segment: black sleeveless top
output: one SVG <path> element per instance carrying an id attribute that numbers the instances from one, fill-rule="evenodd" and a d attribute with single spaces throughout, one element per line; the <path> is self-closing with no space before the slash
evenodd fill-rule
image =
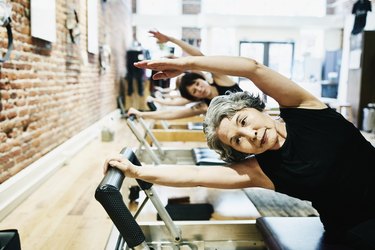
<path id="1" fill-rule="evenodd" d="M 263 171 L 273 182 L 277 191 L 302 199 L 310 200 L 319 213 L 326 230 L 344 231 L 362 222 L 375 217 L 375 148 L 363 137 L 358 129 L 344 118 L 341 114 L 330 108 L 319 110 L 288 108 L 282 108 L 280 115 L 286 123 L 287 137 L 285 142 L 280 149 L 267 151 L 255 156 Z"/>
<path id="2" fill-rule="evenodd" d="M 217 85 L 215 82 L 210 85 L 213 86 L 217 89 L 218 93 L 218 95 L 224 95 L 237 92 L 243 92 L 243 91 L 236 82 L 233 86 L 221 86 Z M 204 102 L 209 106 L 210 103 L 212 99 L 203 99 Z"/>

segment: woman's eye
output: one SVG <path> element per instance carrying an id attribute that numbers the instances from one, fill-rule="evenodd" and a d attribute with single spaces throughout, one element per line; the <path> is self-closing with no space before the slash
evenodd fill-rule
<path id="1" fill-rule="evenodd" d="M 240 144 L 240 138 L 239 137 L 235 139 L 235 142 L 237 145 Z"/>
<path id="2" fill-rule="evenodd" d="M 245 126 L 246 124 L 246 118 L 244 118 L 243 120 L 242 118 L 241 125 L 241 126 Z"/>

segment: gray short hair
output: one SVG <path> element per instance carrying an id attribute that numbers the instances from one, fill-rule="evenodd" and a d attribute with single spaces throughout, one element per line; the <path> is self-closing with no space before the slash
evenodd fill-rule
<path id="1" fill-rule="evenodd" d="M 228 95 L 223 95 L 213 98 L 209 106 L 205 117 L 204 124 L 204 131 L 207 141 L 208 147 L 216 151 L 224 161 L 231 162 L 244 160 L 246 158 L 250 155 L 245 153 L 240 152 L 225 144 L 220 141 L 217 135 L 216 131 L 220 124 L 223 119 L 226 118 L 230 119 L 239 111 L 245 108 L 254 108 L 260 111 L 264 110 L 265 106 L 264 102 L 259 97 L 247 92 L 239 92 L 235 93 L 232 93 Z"/>

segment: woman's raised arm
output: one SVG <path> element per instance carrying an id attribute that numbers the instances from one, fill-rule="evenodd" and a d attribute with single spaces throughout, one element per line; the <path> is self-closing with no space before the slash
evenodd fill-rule
<path id="1" fill-rule="evenodd" d="M 177 167 L 175 166 L 145 166 L 139 167 L 135 166 L 126 159 L 116 156 L 107 159 L 103 167 L 104 174 L 107 170 L 109 165 L 119 169 L 128 177 L 140 179 L 149 182 L 161 185 L 177 187 L 193 187 L 200 186 L 213 188 L 234 189 L 252 187 L 260 187 L 274 189 L 274 186 L 270 180 L 262 172 L 255 159 L 251 159 L 242 164 L 238 163 L 233 167 L 217 166 L 200 166 L 182 165 Z"/>
<path id="2" fill-rule="evenodd" d="M 191 45 L 181 40 L 175 38 L 171 36 L 168 36 L 156 30 L 150 30 L 149 33 L 158 40 L 158 43 L 163 43 L 170 42 L 175 44 L 188 54 L 192 56 L 203 56 L 203 54 L 198 48 Z"/>
<path id="3" fill-rule="evenodd" d="M 173 77 L 178 73 L 188 70 L 200 70 L 220 74 L 245 77 L 252 81 L 263 93 L 272 97 L 278 102 L 280 106 L 289 107 L 300 107 L 317 109 L 327 107 L 311 94 L 291 80 L 271 69 L 263 65 L 252 59 L 243 57 L 219 56 L 195 56 L 193 57 L 186 57 L 174 59 L 167 59 L 151 61 L 144 61 L 135 63 L 135 67 L 152 69 L 158 72 L 153 76 L 157 79 L 163 79 Z"/>

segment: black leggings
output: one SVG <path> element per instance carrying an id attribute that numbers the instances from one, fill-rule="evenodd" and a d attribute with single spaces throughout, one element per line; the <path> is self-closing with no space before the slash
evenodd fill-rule
<path id="1" fill-rule="evenodd" d="M 143 80 L 143 73 L 138 73 L 133 74 L 130 72 L 129 71 L 126 77 L 128 84 L 128 92 L 127 90 L 128 96 L 131 96 L 133 93 L 134 92 L 133 87 L 133 79 L 135 79 L 137 83 L 138 91 L 139 96 L 143 96 L 144 91 Z"/>

